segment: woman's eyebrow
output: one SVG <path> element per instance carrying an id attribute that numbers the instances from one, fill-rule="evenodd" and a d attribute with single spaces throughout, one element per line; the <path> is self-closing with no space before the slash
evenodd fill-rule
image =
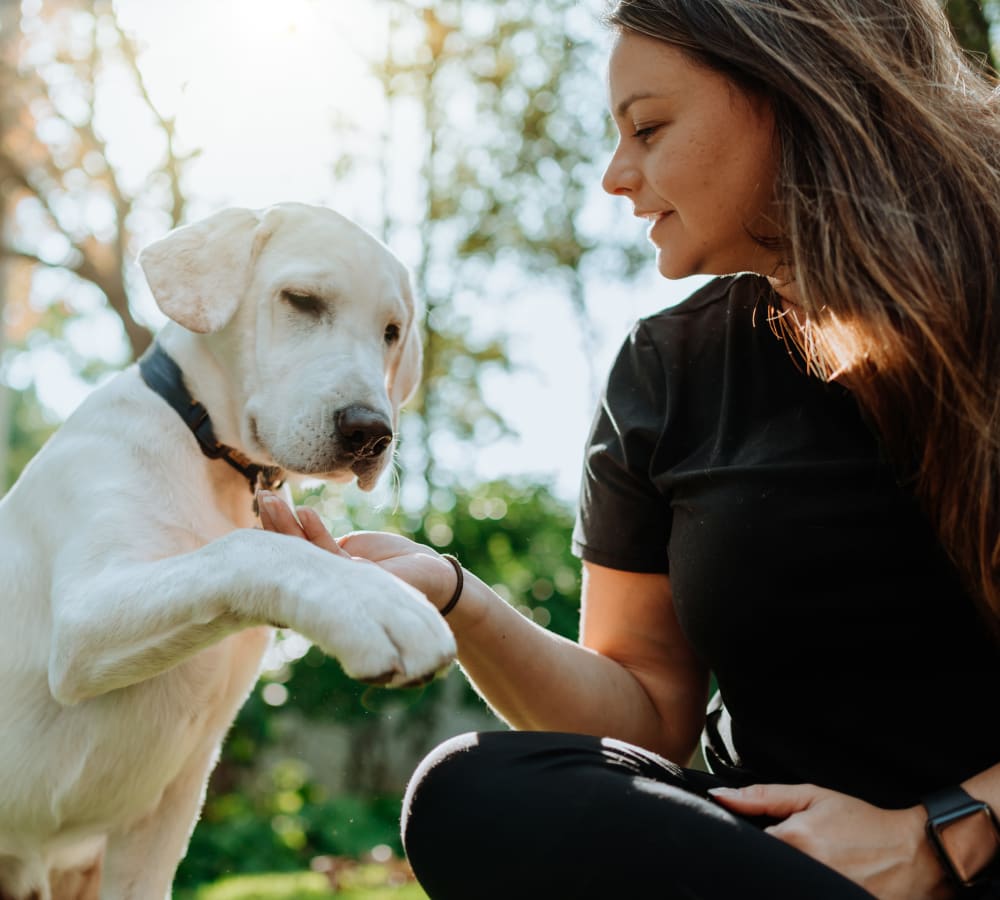
<path id="1" fill-rule="evenodd" d="M 618 104 L 615 110 L 617 117 L 621 118 L 624 117 L 631 105 L 640 100 L 650 99 L 654 99 L 662 96 L 651 92 L 641 91 L 629 95 Z"/>

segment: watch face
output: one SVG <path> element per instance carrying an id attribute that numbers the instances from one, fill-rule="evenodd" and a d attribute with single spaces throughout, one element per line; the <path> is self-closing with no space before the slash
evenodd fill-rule
<path id="1" fill-rule="evenodd" d="M 1000 837 L 989 809 L 984 805 L 979 805 L 956 817 L 934 823 L 932 829 L 942 853 L 960 882 L 967 883 L 972 881 L 993 861 L 1000 849 Z"/>

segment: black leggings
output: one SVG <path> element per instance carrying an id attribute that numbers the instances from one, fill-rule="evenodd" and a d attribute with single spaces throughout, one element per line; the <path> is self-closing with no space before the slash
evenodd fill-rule
<path id="1" fill-rule="evenodd" d="M 824 865 L 762 831 L 769 820 L 741 818 L 721 809 L 705 792 L 726 782 L 712 774 L 680 768 L 652 753 L 619 741 L 569 734 L 529 732 L 492 732 L 458 736 L 436 748 L 416 769 L 403 804 L 403 842 L 417 878 L 432 900 L 597 900 L 673 900 L 872 900 L 872 895 Z"/>

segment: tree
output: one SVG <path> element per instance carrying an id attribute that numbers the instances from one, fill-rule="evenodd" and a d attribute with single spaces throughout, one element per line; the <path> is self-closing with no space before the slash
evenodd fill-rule
<path id="1" fill-rule="evenodd" d="M 77 0 L 50 0 L 33 12 L 16 16 L 16 4 L 7 3 L 0 48 L 0 197 L 3 201 L 5 228 L 0 251 L 7 258 L 38 267 L 62 270 L 97 290 L 120 323 L 134 358 L 151 342 L 151 332 L 129 303 L 130 261 L 136 250 L 134 235 L 179 225 L 186 209 L 182 181 L 185 163 L 194 155 L 179 153 L 173 120 L 160 114 L 151 99 L 139 65 L 135 43 L 122 29 L 109 0 L 90 3 Z M 121 95 L 109 96 L 123 78 L 131 83 L 130 113 L 135 115 L 135 135 L 160 146 L 140 172 L 122 148 L 110 145 L 102 125 Z"/>
<path id="2" fill-rule="evenodd" d="M 8 371 L 19 354 L 35 352 L 47 343 L 63 358 L 72 359 L 75 375 L 90 381 L 144 351 L 153 334 L 130 300 L 131 261 L 137 240 L 180 223 L 186 210 L 182 181 L 185 164 L 193 156 L 177 151 L 173 120 L 160 114 L 149 96 L 132 38 L 123 31 L 110 1 L 51 0 L 34 8 L 8 0 L 0 5 L 0 311 L 4 312 L 0 348 Z M 36 395 L 28 384 L 13 402 L 5 387 L 0 397 L 0 475 L 7 485 L 52 429 L 40 411 L 30 409 Z M 124 356 L 98 354 L 68 339 L 67 326 L 79 318 L 97 319 L 108 315 L 120 326 L 126 345 Z M 130 86 L 129 111 L 134 117 L 132 136 L 151 145 L 149 164 L 138 167 L 126 148 L 109 142 L 104 125 L 119 111 L 122 81 Z M 35 422 L 37 431 L 19 427 Z"/>
<path id="3" fill-rule="evenodd" d="M 420 117 L 422 134 L 402 133 L 382 144 L 382 198 L 389 198 L 383 217 L 387 241 L 406 231 L 416 232 L 420 254 L 414 267 L 416 286 L 426 305 L 425 381 L 416 416 L 408 417 L 407 463 L 421 485 L 448 485 L 456 479 L 455 447 L 488 443 L 502 435 L 504 426 L 483 401 L 480 379 L 487 368 L 507 364 L 503 334 L 488 341 L 475 337 L 468 309 L 508 303 L 505 291 L 560 295 L 575 309 L 582 332 L 587 335 L 586 286 L 591 265 L 630 277 L 640 257 L 635 242 L 616 241 L 613 228 L 598 237 L 584 215 L 588 198 L 599 182 L 609 124 L 597 95 L 602 54 L 595 40 L 597 4 L 560 0 L 547 3 L 452 0 L 420 3 L 380 0 L 390 23 L 384 58 L 373 65 L 387 99 L 387 134 L 394 135 L 394 122 Z M 420 200 L 414 212 L 391 207 L 393 163 L 383 157 L 405 141 L 420 146 L 419 173 Z"/>

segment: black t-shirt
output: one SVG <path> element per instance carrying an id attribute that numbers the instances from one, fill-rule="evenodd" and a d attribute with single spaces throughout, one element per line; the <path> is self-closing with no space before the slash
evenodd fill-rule
<path id="1" fill-rule="evenodd" d="M 876 438 L 847 389 L 810 377 L 766 322 L 768 284 L 756 275 L 717 279 L 681 304 L 638 322 L 612 368 L 589 442 L 573 547 L 584 560 L 634 572 L 669 572 L 678 619 L 691 645 L 716 676 L 732 727 L 730 755 L 761 782 L 813 782 L 889 807 L 913 805 L 930 789 L 955 783 L 1000 761 L 1000 653 L 910 493 L 898 485 Z"/>

